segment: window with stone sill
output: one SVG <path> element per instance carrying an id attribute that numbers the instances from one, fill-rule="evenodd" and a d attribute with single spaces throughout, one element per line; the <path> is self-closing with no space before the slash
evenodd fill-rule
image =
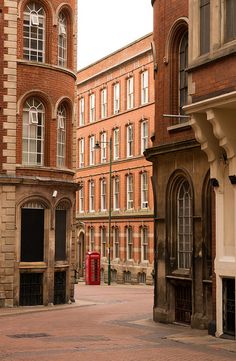
<path id="1" fill-rule="evenodd" d="M 89 212 L 94 212 L 95 210 L 95 185 L 94 180 L 90 180 L 89 183 Z"/>
<path id="2" fill-rule="evenodd" d="M 94 227 L 89 227 L 89 249 L 92 253 L 95 249 L 95 232 Z"/>
<path id="3" fill-rule="evenodd" d="M 134 86 L 133 77 L 129 77 L 127 80 L 127 109 L 132 109 L 134 105 Z"/>
<path id="4" fill-rule="evenodd" d="M 134 140 L 133 137 L 133 125 L 128 125 L 127 128 L 127 157 L 132 157 L 133 155 Z"/>
<path id="5" fill-rule="evenodd" d="M 57 167 L 64 167 L 66 162 L 66 123 L 67 116 L 66 109 L 64 105 L 60 105 L 58 109 L 57 116 Z"/>
<path id="6" fill-rule="evenodd" d="M 84 105 L 84 98 L 81 98 L 79 101 L 79 125 L 82 126 L 85 124 L 84 109 L 85 108 Z"/>
<path id="7" fill-rule="evenodd" d="M 26 5 L 24 10 L 23 21 L 23 58 L 27 60 L 39 62 L 45 62 L 45 29 L 46 19 L 45 12 L 42 6 L 38 2 L 32 1 Z"/>
<path id="8" fill-rule="evenodd" d="M 113 227 L 112 231 L 113 239 L 113 257 L 114 259 L 119 258 L 119 228 L 117 227 Z"/>
<path id="9" fill-rule="evenodd" d="M 101 118 L 103 119 L 107 117 L 107 88 L 105 88 L 101 90 Z"/>
<path id="10" fill-rule="evenodd" d="M 79 191 L 79 213 L 83 213 L 84 211 L 84 188 L 82 185 L 82 187 Z"/>
<path id="11" fill-rule="evenodd" d="M 127 227 L 126 230 L 126 237 L 127 253 L 127 260 L 133 259 L 133 232 L 132 227 Z"/>
<path id="12" fill-rule="evenodd" d="M 106 205 L 107 189 L 106 179 L 102 179 L 100 182 L 100 189 L 101 201 L 100 199 L 101 205 L 101 211 L 105 211 L 107 209 Z"/>
<path id="13" fill-rule="evenodd" d="M 120 188 L 120 184 L 119 177 L 117 176 L 113 178 L 113 210 L 119 210 L 119 202 Z"/>
<path id="14" fill-rule="evenodd" d="M 148 261 L 148 228 L 146 227 L 141 227 L 141 262 L 146 261 Z"/>
<path id="15" fill-rule="evenodd" d="M 22 148 L 22 163 L 25 165 L 41 166 L 44 165 L 44 148 L 45 126 L 45 109 L 42 103 L 38 98 L 32 97 L 27 100 L 24 105 L 23 110 L 23 125 Z"/>
<path id="16" fill-rule="evenodd" d="M 62 11 L 59 15 L 58 20 L 58 65 L 62 67 L 66 67 L 67 65 L 67 22 L 65 14 Z"/>
<path id="17" fill-rule="evenodd" d="M 84 142 L 84 138 L 81 138 L 79 141 L 79 168 L 83 168 L 84 166 L 84 151 L 85 147 Z"/>
<path id="18" fill-rule="evenodd" d="M 130 210 L 134 208 L 133 189 L 133 175 L 131 174 L 129 175 L 127 175 L 127 180 L 126 178 L 127 186 L 127 209 Z"/>

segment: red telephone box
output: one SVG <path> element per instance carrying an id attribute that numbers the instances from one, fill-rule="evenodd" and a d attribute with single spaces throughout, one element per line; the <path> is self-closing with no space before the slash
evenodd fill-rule
<path id="1" fill-rule="evenodd" d="M 89 285 L 100 285 L 100 254 L 97 252 L 90 252 L 90 251 L 86 253 L 86 261 L 85 268 L 86 266 L 85 272 L 86 284 Z"/>

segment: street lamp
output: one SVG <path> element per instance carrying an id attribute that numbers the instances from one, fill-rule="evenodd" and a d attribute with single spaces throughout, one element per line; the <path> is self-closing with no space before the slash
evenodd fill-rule
<path id="1" fill-rule="evenodd" d="M 101 144 L 109 144 L 109 150 L 110 154 L 109 161 L 109 197 L 108 216 L 108 285 L 112 284 L 111 283 L 111 253 L 110 255 L 111 247 L 111 219 L 112 213 L 111 215 L 112 209 L 112 135 L 109 140 L 109 142 L 103 141 L 97 141 L 95 144 L 94 149 L 99 149 L 101 148 Z"/>

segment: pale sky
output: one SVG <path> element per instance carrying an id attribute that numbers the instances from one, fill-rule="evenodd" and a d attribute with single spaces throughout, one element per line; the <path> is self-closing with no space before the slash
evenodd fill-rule
<path id="1" fill-rule="evenodd" d="M 153 31 L 153 9 L 151 4 L 151 0 L 78 0 L 78 68 L 80 69 L 94 62 L 132 42 Z"/>

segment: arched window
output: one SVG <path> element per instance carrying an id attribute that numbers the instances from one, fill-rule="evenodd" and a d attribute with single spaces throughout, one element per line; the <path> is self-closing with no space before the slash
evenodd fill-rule
<path id="1" fill-rule="evenodd" d="M 58 65 L 64 67 L 68 66 L 67 65 L 67 22 L 66 17 L 62 11 L 59 15 L 58 20 Z"/>
<path id="2" fill-rule="evenodd" d="M 65 105 L 60 105 L 58 109 L 57 116 L 57 167 L 61 167 L 65 166 L 66 148 L 66 110 L 64 106 Z"/>
<path id="3" fill-rule="evenodd" d="M 45 60 L 45 13 L 43 7 L 38 2 L 32 1 L 26 5 L 24 12 L 23 37 L 24 42 L 23 45 L 23 58 L 31 61 L 44 62 Z"/>
<path id="4" fill-rule="evenodd" d="M 188 75 L 186 69 L 187 71 L 188 63 L 188 32 L 185 32 L 180 42 L 179 53 L 179 114 L 184 114 L 182 107 L 187 104 L 188 96 Z"/>
<path id="5" fill-rule="evenodd" d="M 190 187 L 189 183 L 184 179 L 180 184 L 177 193 L 177 244 L 178 266 L 179 269 L 191 269 L 192 242 L 192 200 L 190 191 Z"/>
<path id="6" fill-rule="evenodd" d="M 23 125 L 22 148 L 22 163 L 26 165 L 43 165 L 44 161 L 44 143 L 45 111 L 44 107 L 42 103 L 39 99 L 32 97 L 27 100 L 24 105 L 23 112 Z"/>

